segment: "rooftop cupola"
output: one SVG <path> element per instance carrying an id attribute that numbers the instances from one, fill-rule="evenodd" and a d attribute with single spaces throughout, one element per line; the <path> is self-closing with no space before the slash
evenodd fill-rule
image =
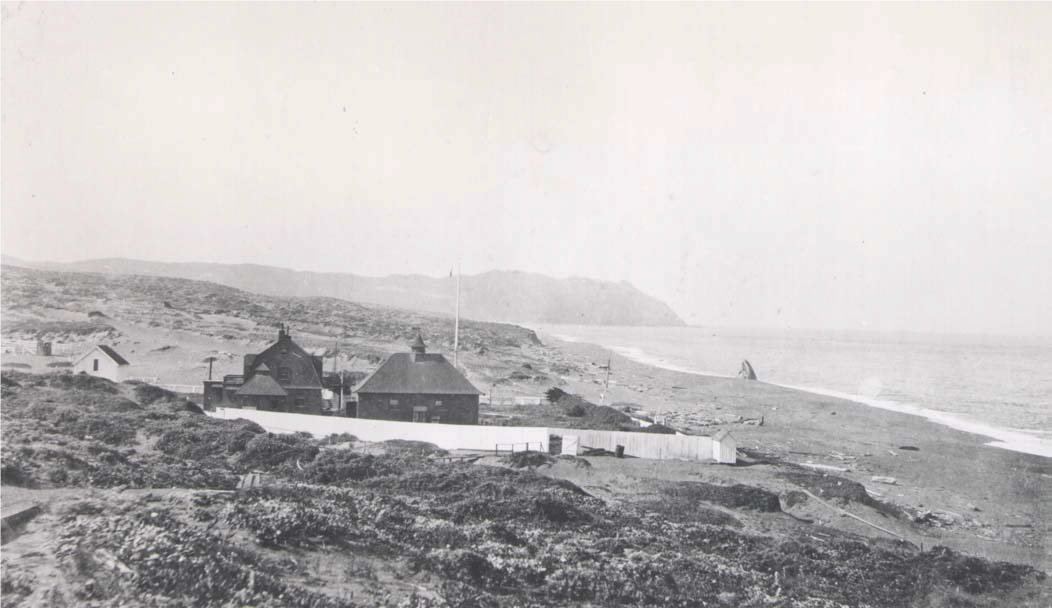
<path id="1" fill-rule="evenodd" d="M 426 353 L 426 346 L 423 340 L 421 335 L 418 333 L 414 341 L 410 344 L 411 350 L 414 355 L 420 355 Z"/>

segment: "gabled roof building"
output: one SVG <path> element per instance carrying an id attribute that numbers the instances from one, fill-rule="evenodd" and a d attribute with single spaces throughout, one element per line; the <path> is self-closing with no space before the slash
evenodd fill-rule
<path id="1" fill-rule="evenodd" d="M 129 362 L 109 346 L 98 344 L 83 354 L 74 362 L 72 367 L 73 373 L 83 373 L 89 375 L 106 378 L 114 382 L 120 382 L 126 379 Z"/>
<path id="2" fill-rule="evenodd" d="M 455 424 L 478 424 L 478 405 L 480 392 L 442 354 L 428 353 L 422 336 L 418 335 L 410 346 L 411 352 L 393 354 L 359 384 L 356 391 L 358 397 L 357 414 L 359 418 Z"/>
<path id="3" fill-rule="evenodd" d="M 242 375 L 226 375 L 222 381 L 204 381 L 204 401 L 206 406 L 239 407 L 254 409 L 303 413 L 318 413 L 327 405 L 322 396 L 323 383 L 322 358 L 309 353 L 293 341 L 287 327 L 283 325 L 279 330 L 277 341 L 259 354 L 245 354 Z"/>

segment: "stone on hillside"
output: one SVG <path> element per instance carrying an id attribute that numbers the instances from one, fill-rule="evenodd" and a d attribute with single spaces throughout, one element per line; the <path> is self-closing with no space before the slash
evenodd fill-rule
<path id="1" fill-rule="evenodd" d="M 743 360 L 738 375 L 741 378 L 749 380 L 757 380 L 757 377 L 751 365 L 747 360 Z"/>

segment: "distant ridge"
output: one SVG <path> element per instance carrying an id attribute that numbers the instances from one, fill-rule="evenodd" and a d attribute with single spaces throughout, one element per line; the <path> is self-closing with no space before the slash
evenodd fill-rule
<path id="1" fill-rule="evenodd" d="M 168 263 L 119 258 L 96 259 L 65 263 L 26 261 L 4 255 L 2 264 L 57 271 L 169 277 L 208 281 L 264 295 L 301 297 L 322 296 L 427 312 L 452 314 L 455 296 L 453 279 L 418 275 L 393 275 L 385 277 L 368 277 L 345 273 L 320 273 L 253 264 L 185 263 Z M 461 310 L 465 317 L 483 321 L 523 322 L 594 325 L 676 326 L 686 324 L 668 305 L 625 282 L 616 283 L 583 278 L 558 279 L 539 274 L 516 271 L 491 271 L 462 277 Z"/>

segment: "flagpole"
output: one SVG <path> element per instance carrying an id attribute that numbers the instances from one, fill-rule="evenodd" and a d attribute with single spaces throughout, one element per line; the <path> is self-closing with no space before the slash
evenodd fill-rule
<path id="1" fill-rule="evenodd" d="M 460 264 L 458 260 L 457 270 L 456 293 L 455 318 L 454 343 L 454 367 L 458 367 L 459 324 L 460 292 L 460 283 L 461 277 Z"/>

